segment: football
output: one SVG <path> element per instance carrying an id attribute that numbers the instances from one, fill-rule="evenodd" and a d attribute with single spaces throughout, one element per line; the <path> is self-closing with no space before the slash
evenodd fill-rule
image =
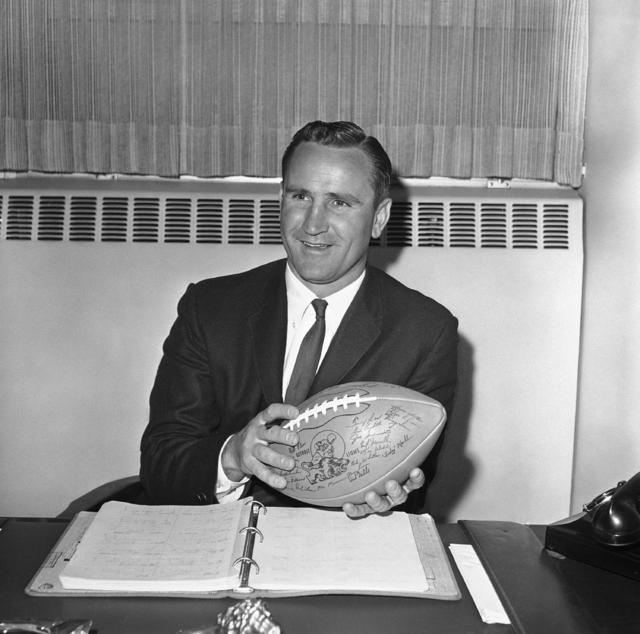
<path id="1" fill-rule="evenodd" d="M 411 389 L 392 384 L 377 382 L 352 382 L 325 389 L 303 402 L 299 407 L 299 416 L 282 424 L 285 428 L 297 431 L 300 442 L 294 447 L 272 444 L 273 449 L 296 460 L 292 471 L 277 470 L 288 482 L 282 492 L 295 499 L 312 505 L 338 507 L 347 502 L 362 503 L 367 492 L 372 490 L 385 495 L 384 483 L 391 478 L 403 483 L 412 469 L 423 462 L 435 444 L 445 424 L 446 416 L 444 408 L 439 402 Z"/>

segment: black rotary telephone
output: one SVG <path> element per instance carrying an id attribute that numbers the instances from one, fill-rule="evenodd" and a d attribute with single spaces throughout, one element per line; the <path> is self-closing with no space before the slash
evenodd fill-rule
<path id="1" fill-rule="evenodd" d="M 583 507 L 583 513 L 547 526 L 545 537 L 545 546 L 548 551 L 598 567 L 640 581 L 640 472 L 636 475 L 599 495 Z"/>
<path id="2" fill-rule="evenodd" d="M 584 505 L 583 509 L 591 518 L 591 524 L 593 535 L 596 541 L 604 545 L 625 547 L 640 543 L 640 472 L 627 481 L 622 481 L 615 487 L 601 494 L 588 504 Z"/>

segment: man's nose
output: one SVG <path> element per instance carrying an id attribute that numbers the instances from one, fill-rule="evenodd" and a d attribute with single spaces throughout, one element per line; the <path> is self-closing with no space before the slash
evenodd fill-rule
<path id="1" fill-rule="evenodd" d="M 328 226 L 327 219 L 327 211 L 323 202 L 319 201 L 314 201 L 309 207 L 306 214 L 303 227 L 306 233 L 313 235 L 325 232 Z"/>

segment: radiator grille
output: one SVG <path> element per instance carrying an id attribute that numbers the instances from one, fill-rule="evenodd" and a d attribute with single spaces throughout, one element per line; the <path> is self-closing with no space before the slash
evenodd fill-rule
<path id="1" fill-rule="evenodd" d="M 254 244 L 280 244 L 278 195 L 202 195 L 183 193 L 178 196 L 109 191 L 95 194 L 89 192 L 73 193 L 15 189 L 4 186 L 0 193 L 0 240 L 168 243 Z M 436 189 L 427 195 L 410 195 L 393 203 L 391 217 L 382 236 L 371 243 L 375 246 L 442 248 L 537 249 L 569 249 L 572 245 L 572 208 L 579 200 L 577 195 L 554 198 L 552 193 L 533 200 L 530 195 L 521 201 L 511 190 L 509 199 L 502 195 L 492 200 L 486 194 L 476 200 L 470 198 L 469 190 L 463 190 L 459 199 L 449 192 L 440 198 Z"/>

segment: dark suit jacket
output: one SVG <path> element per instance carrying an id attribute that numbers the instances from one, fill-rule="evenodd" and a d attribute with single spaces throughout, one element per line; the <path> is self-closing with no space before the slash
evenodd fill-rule
<path id="1" fill-rule="evenodd" d="M 271 403 L 282 402 L 282 374 L 286 336 L 287 309 L 284 259 L 243 273 L 206 280 L 190 285 L 178 305 L 178 316 L 168 336 L 150 399 L 150 419 L 141 442 L 141 481 L 152 503 L 189 504 L 214 503 L 219 452 L 228 436 L 244 427 L 255 415 Z M 310 393 L 338 384 L 359 380 L 380 381 L 403 385 L 433 397 L 450 410 L 456 382 L 457 321 L 443 306 L 402 284 L 375 267 L 368 267 L 365 280 L 348 310 L 319 369 Z M 250 494 L 267 503 L 293 503 L 257 481 Z"/>

